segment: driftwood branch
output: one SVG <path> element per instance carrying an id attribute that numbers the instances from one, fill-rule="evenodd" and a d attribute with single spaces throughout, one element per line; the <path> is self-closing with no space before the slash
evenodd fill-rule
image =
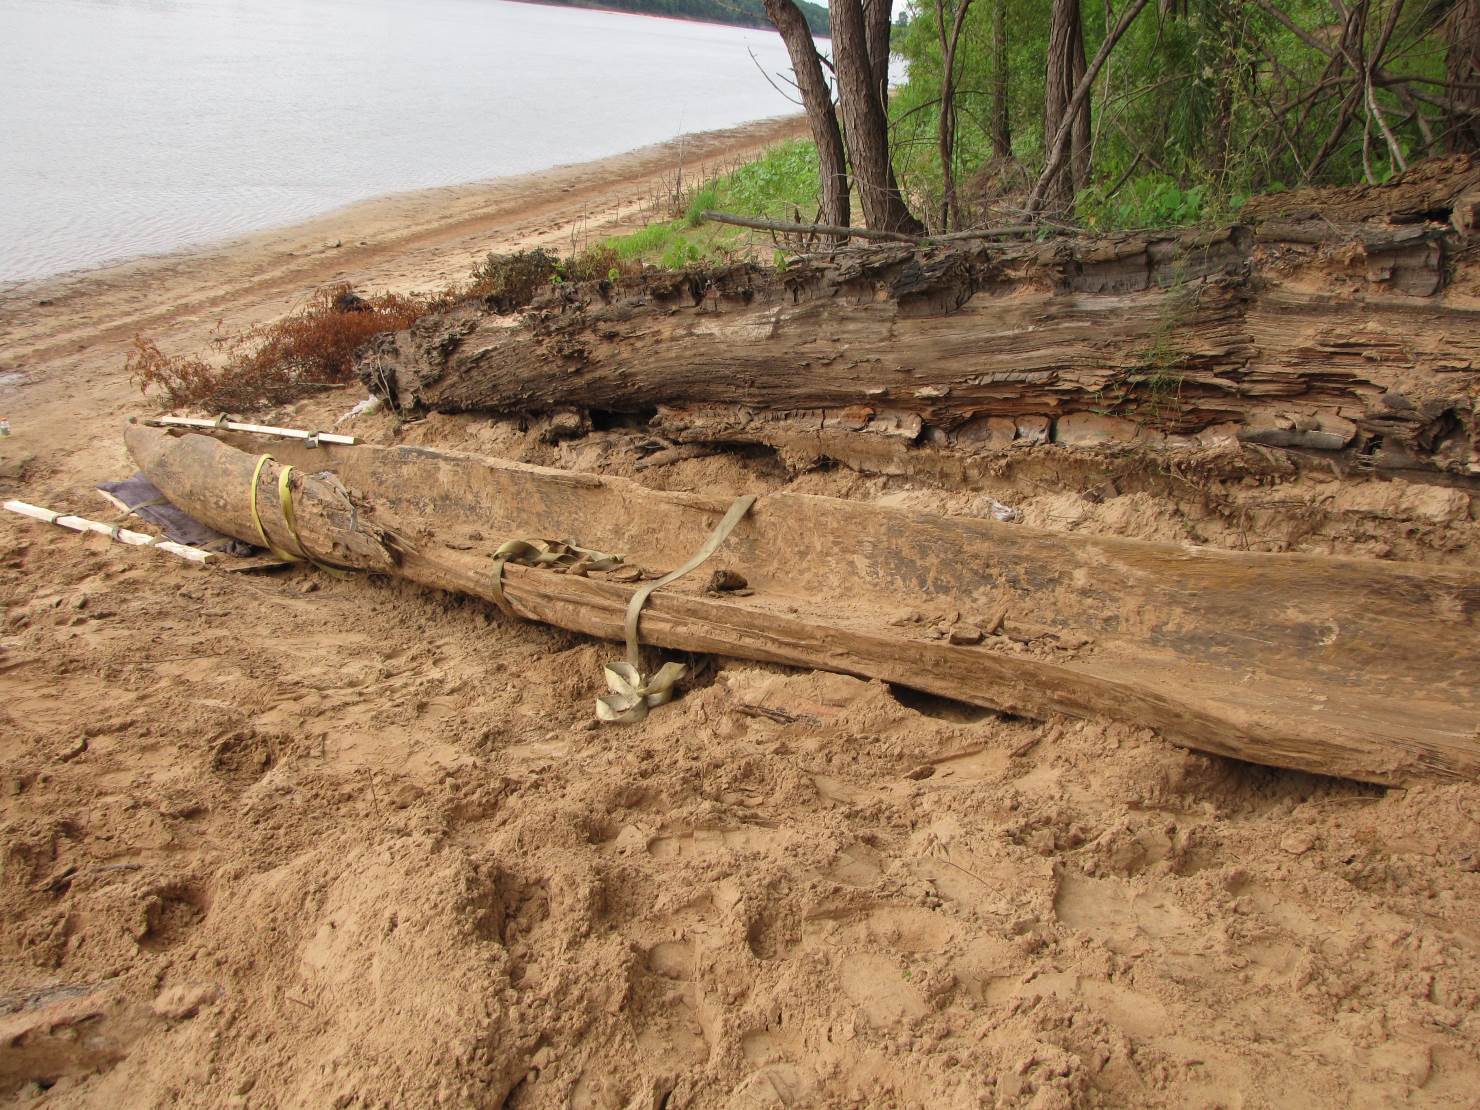
<path id="1" fill-rule="evenodd" d="M 847 227 L 815 223 L 811 224 L 744 216 L 706 210 L 701 217 L 707 221 L 754 229 L 801 235 L 825 235 L 837 237 L 855 236 L 860 238 L 917 245 L 924 242 L 932 242 L 1009 237 L 1026 234 L 1036 230 L 1036 225 L 1027 223 L 989 228 L 971 229 L 945 234 L 918 236 L 869 228 Z"/>
<path id="2" fill-rule="evenodd" d="M 754 229 L 801 235 L 826 235 L 838 237 L 850 237 L 915 244 L 919 242 L 921 237 L 884 230 L 823 224 L 808 224 L 779 220 L 743 216 L 713 211 L 704 211 L 701 217 L 707 221 Z"/>

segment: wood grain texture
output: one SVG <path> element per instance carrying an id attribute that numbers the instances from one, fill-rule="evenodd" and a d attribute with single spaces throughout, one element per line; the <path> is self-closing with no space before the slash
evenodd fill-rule
<path id="1" fill-rule="evenodd" d="M 702 596 L 697 583 L 680 582 L 655 594 L 641 622 L 644 643 L 818 668 L 878 678 L 1016 714 L 1108 717 L 1149 726 L 1186 747 L 1259 762 L 1386 783 L 1480 776 L 1480 692 L 1474 678 L 1480 663 L 1480 572 L 1316 556 L 1250 554 L 1111 538 L 1066 536 L 1008 525 L 801 495 L 764 496 L 714 559 L 745 574 L 756 594 L 742 599 Z M 362 508 L 357 522 L 398 536 L 396 573 L 426 585 L 489 598 L 489 555 L 510 536 L 572 537 L 584 545 L 622 553 L 653 574 L 669 570 L 699 547 L 728 503 L 725 499 L 649 490 L 628 481 L 412 447 L 305 448 L 283 443 L 272 450 L 285 461 L 332 470 Z M 231 500 L 245 495 L 231 447 L 216 444 L 211 469 L 185 475 L 205 449 L 155 429 L 131 428 L 127 439 L 137 461 L 170 499 L 224 532 L 250 539 Z M 510 566 L 506 592 L 521 615 L 617 641 L 632 586 Z M 930 637 L 911 610 L 970 619 L 1005 608 L 1013 626 L 1038 630 L 1027 647 L 1005 636 L 963 647 Z"/>
<path id="2" fill-rule="evenodd" d="M 1365 465 L 1479 475 L 1474 413 L 1480 400 L 1480 300 L 1445 287 L 1454 261 L 1442 228 L 1271 228 L 1036 244 L 857 249 L 800 261 L 781 274 L 750 265 L 556 289 L 516 316 L 468 303 L 381 341 L 362 361 L 364 380 L 405 407 L 451 411 L 538 412 L 561 408 L 660 414 L 665 433 L 694 441 L 797 443 L 795 427 L 830 428 L 843 444 L 882 432 L 894 456 L 920 445 L 968 453 L 983 450 L 971 428 L 986 419 L 1043 418 L 1055 443 L 1063 417 L 1106 417 L 1107 440 L 1165 443 L 1222 425 L 1257 443 L 1359 453 Z"/>
<path id="3" fill-rule="evenodd" d="M 277 445 L 296 441 L 256 437 L 250 454 L 202 434 L 173 435 L 163 429 L 131 424 L 124 433 L 127 447 L 141 470 L 165 483 L 158 486 L 174 504 L 223 533 L 256 545 L 261 543 L 250 505 L 255 473 L 259 516 L 268 539 L 283 551 L 301 555 L 300 542 L 320 561 L 361 570 L 391 571 L 398 563 L 394 537 L 364 517 L 351 494 L 337 483 L 300 470 L 291 479 L 297 537 L 290 533 L 284 520 L 278 486 L 282 465 L 292 465 Z M 256 469 L 264 443 L 272 443 L 275 459 Z"/>

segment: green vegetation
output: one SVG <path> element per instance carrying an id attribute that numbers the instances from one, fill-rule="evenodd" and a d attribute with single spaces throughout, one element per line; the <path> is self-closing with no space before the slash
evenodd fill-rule
<path id="1" fill-rule="evenodd" d="M 588 0 L 534 0 L 555 5 L 604 9 L 755 27 L 770 27 L 761 0 Z M 828 7 L 802 0 L 797 3 L 814 35 L 825 36 L 829 33 Z"/>
<path id="2" fill-rule="evenodd" d="M 762 158 L 697 187 L 674 208 L 682 210 L 683 216 L 651 225 L 633 233 L 606 241 L 597 248 L 613 252 L 623 263 L 646 263 L 674 269 L 703 261 L 724 261 L 753 253 L 754 234 L 731 226 L 702 222 L 702 213 L 707 210 L 808 222 L 815 218 L 819 187 L 815 147 L 808 141 L 794 140 L 772 147 Z"/>
<path id="3" fill-rule="evenodd" d="M 1132 21 L 1091 86 L 1086 149 L 1074 156 L 1068 210 L 1050 203 L 1055 215 L 1095 229 L 1172 225 L 1228 219 L 1248 196 L 1303 184 L 1343 184 L 1384 180 L 1415 158 L 1474 148 L 1480 133 L 1473 38 L 1480 0 L 1454 0 L 1404 5 L 1395 0 L 1252 0 L 1190 0 L 1151 4 Z M 962 225 L 1014 222 L 1046 160 L 1044 131 L 1051 58 L 1049 5 L 1041 0 L 968 0 L 953 71 L 955 126 L 951 167 L 963 197 Z M 893 48 L 909 63 L 909 79 L 891 103 L 891 144 L 896 173 L 911 210 L 933 230 L 946 223 L 939 129 L 944 80 L 942 26 L 949 29 L 964 0 L 910 0 L 908 22 L 895 29 Z M 1082 0 L 1074 17 L 1086 57 L 1093 59 L 1128 0 Z"/>

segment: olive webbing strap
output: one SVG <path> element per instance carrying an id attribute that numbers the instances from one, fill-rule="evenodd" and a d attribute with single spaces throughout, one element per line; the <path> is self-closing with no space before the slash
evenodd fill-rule
<path id="1" fill-rule="evenodd" d="M 674 662 L 665 663 L 651 678 L 641 674 L 639 625 L 642 610 L 653 592 L 694 570 L 713 555 L 759 498 L 754 494 L 736 498 L 698 551 L 680 567 L 634 591 L 626 610 L 624 625 L 626 660 L 605 665 L 603 671 L 610 693 L 597 698 L 596 714 L 599 720 L 614 723 L 632 723 L 644 719 L 649 709 L 671 700 L 675 684 L 687 674 L 687 666 Z M 504 613 L 517 616 L 505 595 L 503 573 L 505 565 L 510 562 L 528 566 L 556 566 L 571 572 L 612 569 L 623 562 L 622 558 L 580 548 L 569 542 L 510 539 L 494 553 L 492 596 Z"/>
<path id="2" fill-rule="evenodd" d="M 349 569 L 334 566 L 319 560 L 308 551 L 298 531 L 292 500 L 291 477 L 294 467 L 290 465 L 281 465 L 278 481 L 279 506 L 285 526 L 299 552 L 295 554 L 278 547 L 268 535 L 260 516 L 258 496 L 259 479 L 266 464 L 274 459 L 270 454 L 263 454 L 258 458 L 250 484 L 250 506 L 252 519 L 262 543 L 274 556 L 288 562 L 305 561 L 334 577 L 349 578 Z"/>
<path id="3" fill-rule="evenodd" d="M 640 669 L 639 622 L 643 606 L 654 591 L 694 570 L 714 553 L 758 499 L 755 495 L 745 495 L 736 499 L 700 549 L 682 566 L 635 591 L 627 609 L 624 629 L 626 639 L 627 655 L 626 660 L 607 664 L 602 670 L 610 693 L 596 698 L 596 717 L 606 723 L 628 724 L 643 721 L 650 709 L 666 703 L 673 697 L 675 685 L 687 675 L 687 665 L 668 661 L 653 676 L 644 676 Z"/>
<path id="4" fill-rule="evenodd" d="M 631 667 L 639 668 L 639 623 L 642 610 L 652 592 L 695 570 L 714 553 L 758 499 L 754 494 L 736 498 L 720 522 L 711 533 L 702 547 L 683 565 L 660 578 L 638 588 L 629 602 L 625 620 L 626 660 Z"/>

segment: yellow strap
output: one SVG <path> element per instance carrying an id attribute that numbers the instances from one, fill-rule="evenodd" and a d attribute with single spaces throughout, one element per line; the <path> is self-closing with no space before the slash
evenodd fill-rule
<path id="1" fill-rule="evenodd" d="M 281 466 L 278 483 L 278 494 L 281 513 L 287 530 L 298 549 L 299 555 L 280 549 L 268 536 L 261 519 L 258 506 L 258 486 L 261 473 L 266 463 L 273 460 L 271 454 L 264 454 L 258 458 L 251 485 L 251 515 L 264 547 L 268 548 L 275 557 L 288 561 L 306 561 L 321 570 L 336 577 L 348 578 L 348 570 L 330 565 L 314 557 L 307 549 L 298 532 L 292 500 L 291 477 L 294 467 L 287 465 Z"/>
<path id="2" fill-rule="evenodd" d="M 631 668 L 638 669 L 640 664 L 639 641 L 639 622 L 642 609 L 652 592 L 689 573 L 709 558 L 725 540 L 738 522 L 743 518 L 757 500 L 757 495 L 745 495 L 736 498 L 704 544 L 686 563 L 661 578 L 643 585 L 635 592 L 629 603 L 625 620 L 626 658 Z"/>
<path id="3" fill-rule="evenodd" d="M 263 547 L 269 550 L 275 557 L 287 562 L 295 562 L 300 561 L 296 556 L 279 548 L 268 536 L 260 516 L 258 498 L 258 487 L 261 474 L 266 463 L 274 460 L 270 454 L 263 454 L 257 460 L 250 486 L 250 507 L 252 519 Z"/>
<path id="4" fill-rule="evenodd" d="M 603 670 L 610 693 L 596 699 L 596 716 L 602 722 L 624 724 L 643 721 L 649 710 L 670 701 L 677 683 L 687 675 L 687 665 L 674 662 L 665 663 L 651 678 L 640 671 L 639 623 L 642 610 L 651 593 L 697 568 L 715 552 L 758 499 L 754 494 L 736 498 L 700 549 L 680 567 L 658 579 L 638 587 L 627 606 L 624 628 L 627 652 L 627 661 L 607 664 Z M 494 600 L 506 614 L 517 616 L 504 593 L 504 567 L 509 561 L 527 566 L 552 566 L 579 574 L 583 569 L 609 570 L 622 563 L 622 558 L 583 549 L 568 541 L 511 539 L 499 547 L 493 556 L 492 591 Z"/>
<path id="5" fill-rule="evenodd" d="M 623 564 L 623 556 L 604 553 L 580 547 L 572 541 L 559 541 L 543 539 L 513 539 L 503 543 L 493 555 L 492 578 L 492 592 L 494 601 L 503 612 L 512 617 L 518 617 L 505 595 L 503 588 L 504 567 L 509 562 L 532 567 L 550 567 L 570 573 L 583 574 L 589 571 L 609 571 Z"/>

